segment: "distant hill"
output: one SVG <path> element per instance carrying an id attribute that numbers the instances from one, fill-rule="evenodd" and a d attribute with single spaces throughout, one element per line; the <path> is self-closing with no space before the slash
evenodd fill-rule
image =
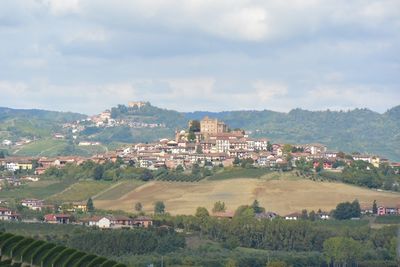
<path id="1" fill-rule="evenodd" d="M 82 119 L 88 117 L 85 115 L 76 113 L 48 111 L 35 109 L 15 109 L 0 107 L 0 139 L 5 138 L 16 140 L 23 137 L 28 138 L 40 137 L 38 138 L 48 137 L 53 133 L 61 130 L 63 123 Z"/>
<path id="2" fill-rule="evenodd" d="M 395 107 L 382 114 L 366 109 L 356 109 L 349 111 L 309 111 L 301 109 L 294 109 L 287 113 L 277 112 L 267 110 L 257 111 L 238 111 L 208 112 L 200 111 L 184 113 L 158 108 L 148 103 L 145 107 L 138 109 L 132 109 L 122 106 L 113 109 L 113 117 L 120 118 L 134 117 L 145 122 L 166 123 L 166 129 L 154 130 L 147 134 L 149 140 L 142 137 L 138 139 L 151 141 L 162 137 L 169 133 L 169 137 L 173 137 L 173 133 L 176 128 L 187 127 L 187 121 L 193 119 L 201 119 L 205 116 L 215 117 L 224 121 L 232 128 L 241 128 L 252 132 L 252 136 L 270 138 L 273 142 L 290 143 L 322 143 L 326 145 L 332 150 L 341 150 L 347 152 L 363 152 L 377 154 L 387 157 L 393 160 L 400 160 L 400 106 Z M 162 132 L 163 136 L 157 134 Z M 133 140 L 137 138 L 132 135 Z M 136 129 L 136 133 L 141 131 Z"/>
<path id="3" fill-rule="evenodd" d="M 122 142 L 126 143 L 154 141 L 164 137 L 172 138 L 176 129 L 187 128 L 187 121 L 191 119 L 202 119 L 205 115 L 223 120 L 232 128 L 241 128 L 252 132 L 252 137 L 268 137 L 272 142 L 289 143 L 321 143 L 327 145 L 330 150 L 341 150 L 347 152 L 352 152 L 356 151 L 381 155 L 392 160 L 400 161 L 400 106 L 395 107 L 382 114 L 366 109 L 356 109 L 349 111 L 309 111 L 301 109 L 294 109 L 287 113 L 277 112 L 267 110 L 257 111 L 241 111 L 207 112 L 199 111 L 185 113 L 156 107 L 147 102 L 142 108 L 120 105 L 111 109 L 112 118 L 145 123 L 153 123 L 162 124 L 162 127 L 150 128 L 133 128 L 126 126 L 111 127 L 103 128 L 89 127 L 80 134 L 80 138 L 94 140 L 108 144 L 114 142 Z M 38 136 L 45 136 L 59 129 L 61 122 L 71 121 L 84 118 L 83 114 L 53 112 L 37 110 L 17 110 L 0 108 L 0 139 L 5 132 L 21 135 L 28 134 Z"/>

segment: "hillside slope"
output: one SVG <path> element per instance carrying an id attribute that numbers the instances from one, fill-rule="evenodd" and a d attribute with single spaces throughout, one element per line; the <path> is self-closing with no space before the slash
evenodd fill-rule
<path id="1" fill-rule="evenodd" d="M 175 111 L 157 108 L 148 103 L 145 107 L 138 109 L 132 109 L 122 105 L 112 109 L 114 118 L 128 118 L 143 122 L 163 123 L 166 127 L 162 129 L 155 129 L 150 132 L 143 129 L 137 129 L 130 131 L 126 129 L 123 135 L 126 141 L 153 141 L 165 137 L 173 137 L 174 131 L 178 128 L 186 128 L 188 120 L 195 119 L 199 120 L 206 116 L 214 117 L 223 120 L 232 128 L 241 128 L 252 132 L 252 137 L 269 137 L 273 142 L 290 143 L 322 143 L 326 145 L 332 150 L 340 150 L 350 153 L 355 151 L 381 155 L 394 160 L 400 160 L 400 106 L 395 107 L 382 114 L 366 109 L 356 109 L 348 111 L 310 111 L 299 109 L 294 109 L 287 113 L 276 112 L 267 110 L 259 111 L 194 112 L 180 113 Z"/>
<path id="2" fill-rule="evenodd" d="M 141 202 L 146 212 L 152 212 L 155 201 L 164 201 L 167 211 L 173 214 L 193 214 L 198 206 L 204 206 L 210 211 L 216 201 L 224 201 L 227 206 L 228 210 L 234 210 L 241 205 L 250 204 L 256 199 L 268 210 L 277 212 L 282 215 L 294 212 L 298 212 L 304 209 L 317 211 L 319 209 L 330 211 L 341 201 L 351 201 L 357 198 L 362 205 L 372 205 L 373 200 L 377 200 L 381 205 L 397 205 L 400 194 L 394 193 L 380 192 L 340 183 L 318 182 L 302 179 L 297 179 L 289 174 L 282 175 L 273 173 L 258 179 L 252 179 L 248 178 L 216 181 L 204 181 L 197 183 L 163 182 L 157 181 L 149 182 L 123 195 L 116 194 L 114 199 L 107 199 L 97 198 L 94 203 L 97 208 L 106 209 L 132 211 L 134 203 Z"/>
<path id="3" fill-rule="evenodd" d="M 206 115 L 223 120 L 232 128 L 241 128 L 251 132 L 253 137 L 268 137 L 272 142 L 289 143 L 321 143 L 327 145 L 330 150 L 340 150 L 350 153 L 356 151 L 366 153 L 377 154 L 395 161 L 400 161 L 400 106 L 395 107 L 382 114 L 366 109 L 356 109 L 348 111 L 310 111 L 299 109 L 295 109 L 287 113 L 277 112 L 267 110 L 257 111 L 194 112 L 185 113 L 159 108 L 148 103 L 140 108 L 129 108 L 123 105 L 119 105 L 111 109 L 112 118 L 140 123 L 152 123 L 161 124 L 161 127 L 151 128 L 146 128 L 122 126 L 97 128 L 90 127 L 80 133 L 80 139 L 99 141 L 108 145 L 114 142 L 130 143 L 137 142 L 149 142 L 158 140 L 162 138 L 173 138 L 175 130 L 187 128 L 187 121 L 193 119 L 201 119 Z M 53 112 L 37 110 L 16 110 L 4 108 L 0 108 L 0 139 L 22 137 L 47 137 L 53 132 L 60 130 L 61 122 L 71 121 L 84 118 L 84 114 Z"/>
<path id="4" fill-rule="evenodd" d="M 68 112 L 60 112 L 32 109 L 15 109 L 0 107 L 0 138 L 8 138 L 12 140 L 17 140 L 20 138 L 48 137 L 53 133 L 61 130 L 62 124 L 64 123 L 86 118 L 86 115 Z"/>

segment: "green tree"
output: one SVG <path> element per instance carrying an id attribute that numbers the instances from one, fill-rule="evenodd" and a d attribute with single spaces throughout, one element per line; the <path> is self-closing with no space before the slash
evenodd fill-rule
<path id="1" fill-rule="evenodd" d="M 314 221 L 317 219 L 317 216 L 314 210 L 312 210 L 309 214 L 308 216 L 309 220 Z"/>
<path id="2" fill-rule="evenodd" d="M 283 153 L 286 154 L 291 153 L 292 151 L 292 147 L 293 149 L 292 145 L 288 144 L 284 144 L 284 146 L 282 148 Z"/>
<path id="3" fill-rule="evenodd" d="M 89 198 L 87 201 L 87 211 L 89 212 L 93 212 L 95 209 L 92 198 Z"/>
<path id="4" fill-rule="evenodd" d="M 225 263 L 224 267 L 237 267 L 239 266 L 237 262 L 236 261 L 232 259 L 227 259 L 229 260 Z"/>
<path id="5" fill-rule="evenodd" d="M 196 139 L 196 134 L 195 136 L 194 132 L 189 132 L 188 136 L 188 140 L 191 141 L 195 141 Z"/>
<path id="6" fill-rule="evenodd" d="M 143 208 L 143 207 L 141 203 L 142 202 L 137 202 L 135 205 L 134 209 L 136 210 L 134 211 L 141 212 Z"/>
<path id="7" fill-rule="evenodd" d="M 272 152 L 273 151 L 273 147 L 271 143 L 268 141 L 267 144 L 267 151 Z"/>
<path id="8" fill-rule="evenodd" d="M 141 180 L 146 181 L 152 180 L 154 177 L 151 171 L 147 169 L 145 169 L 140 177 Z"/>
<path id="9" fill-rule="evenodd" d="M 358 200 L 354 200 L 352 203 L 348 202 L 339 203 L 336 208 L 333 212 L 333 217 L 339 220 L 344 220 L 353 218 L 357 218 L 361 216 L 361 209 Z"/>
<path id="10" fill-rule="evenodd" d="M 200 174 L 201 172 L 200 166 L 196 163 L 192 165 L 192 175 L 196 175 L 195 176 Z"/>
<path id="11" fill-rule="evenodd" d="M 361 208 L 358 200 L 357 199 L 353 201 L 351 205 L 352 205 L 352 215 L 354 218 L 358 218 L 361 217 Z"/>
<path id="12" fill-rule="evenodd" d="M 305 220 L 309 219 L 308 211 L 305 209 L 303 209 L 301 213 L 301 219 Z"/>
<path id="13" fill-rule="evenodd" d="M 207 209 L 204 207 L 198 207 L 196 210 L 195 216 L 199 218 L 202 218 L 209 217 L 209 213 Z"/>
<path id="14" fill-rule="evenodd" d="M 214 212 L 224 212 L 226 211 L 226 207 L 224 202 L 218 201 L 214 203 L 214 206 L 212 210 Z"/>
<path id="15" fill-rule="evenodd" d="M 319 172 L 323 171 L 323 162 L 321 161 L 319 161 L 317 167 L 316 165 L 315 170 L 317 173 L 321 173 Z"/>
<path id="16" fill-rule="evenodd" d="M 203 150 L 201 145 L 197 145 L 196 148 L 196 153 L 199 154 L 203 154 Z"/>
<path id="17" fill-rule="evenodd" d="M 104 169 L 102 165 L 98 165 L 94 168 L 93 172 L 93 176 L 95 180 L 101 180 L 103 177 L 104 173 Z"/>
<path id="18" fill-rule="evenodd" d="M 180 173 L 184 172 L 184 170 L 183 166 L 179 164 L 176 168 L 176 170 L 175 168 L 176 172 Z"/>
<path id="19" fill-rule="evenodd" d="M 345 237 L 333 237 L 324 241 L 323 246 L 323 251 L 328 265 L 341 266 L 345 267 L 346 266 L 351 266 L 358 263 L 356 262 L 361 259 L 362 251 L 362 245 L 357 241 L 351 238 Z"/>
<path id="20" fill-rule="evenodd" d="M 200 121 L 196 120 L 194 120 L 190 121 L 189 133 L 190 132 L 200 132 L 201 128 L 200 130 Z"/>
<path id="21" fill-rule="evenodd" d="M 378 212 L 377 203 L 375 199 L 373 202 L 372 208 L 372 212 L 373 214 L 377 214 Z"/>
<path id="22" fill-rule="evenodd" d="M 235 212 L 235 218 L 240 220 L 243 221 L 248 221 L 254 218 L 255 213 L 253 208 L 251 206 L 245 205 L 241 205 L 243 206 L 239 206 Z"/>
<path id="23" fill-rule="evenodd" d="M 235 166 L 240 164 L 240 159 L 237 157 L 235 157 L 233 161 L 233 165 L 235 165 Z"/>
<path id="24" fill-rule="evenodd" d="M 164 214 L 165 212 L 165 206 L 164 202 L 160 201 L 157 201 L 154 206 L 154 213 L 157 214 Z"/>
<path id="25" fill-rule="evenodd" d="M 269 264 L 268 262 L 266 266 L 269 267 L 288 267 L 288 266 L 285 262 L 281 261 L 271 261 Z"/>
<path id="26" fill-rule="evenodd" d="M 255 214 L 257 214 L 265 212 L 265 208 L 261 207 L 260 206 L 258 200 L 254 200 L 254 201 L 251 206 L 253 209 Z"/>

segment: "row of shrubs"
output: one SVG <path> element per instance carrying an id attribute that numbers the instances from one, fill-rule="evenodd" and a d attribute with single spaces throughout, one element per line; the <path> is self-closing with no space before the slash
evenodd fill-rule
<path id="1" fill-rule="evenodd" d="M 163 181 L 167 181 L 184 182 L 197 182 L 205 178 L 198 175 L 194 176 L 194 175 L 179 174 L 174 173 L 176 174 L 170 174 L 164 175 L 157 177 L 157 180 Z"/>
<path id="2" fill-rule="evenodd" d="M 18 267 L 23 265 L 26 266 L 58 267 L 92 267 L 96 266 L 105 267 L 126 267 L 126 265 L 118 263 L 112 260 L 94 255 L 89 254 L 73 249 L 51 243 L 41 240 L 36 240 L 34 239 L 2 232 L 0 235 L 0 253 L 1 259 L 0 266 L 9 266 Z"/>

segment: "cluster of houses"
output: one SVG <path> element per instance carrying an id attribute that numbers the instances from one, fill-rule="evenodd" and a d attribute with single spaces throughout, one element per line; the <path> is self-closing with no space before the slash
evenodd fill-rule
<path id="1" fill-rule="evenodd" d="M 379 206 L 377 209 L 377 214 L 378 216 L 393 215 L 400 215 L 400 205 L 396 205 L 398 206 Z"/>
<path id="2" fill-rule="evenodd" d="M 0 146 L 8 147 L 13 146 L 17 146 L 15 147 L 22 146 L 28 144 L 32 142 L 32 140 L 27 138 L 21 138 L 20 140 L 16 141 L 8 140 L 10 139 L 5 139 L 1 141 Z"/>
<path id="3" fill-rule="evenodd" d="M 150 217 L 144 216 L 140 216 L 136 218 L 132 218 L 125 216 L 117 215 L 95 216 L 74 220 L 70 214 L 66 214 L 62 213 L 58 214 L 51 213 L 53 214 L 46 214 L 44 217 L 44 222 L 51 224 L 76 224 L 83 225 L 91 227 L 97 227 L 101 229 L 112 229 L 125 228 L 142 227 L 147 228 L 153 226 L 153 221 Z"/>
<path id="4" fill-rule="evenodd" d="M 67 123 L 63 124 L 63 129 L 70 129 L 72 132 L 72 134 L 77 134 L 82 131 L 89 127 L 108 128 L 114 127 L 125 126 L 132 128 L 166 128 L 166 125 L 163 123 L 150 123 L 142 122 L 131 119 L 118 119 L 112 118 L 112 114 L 110 110 L 105 110 L 99 114 L 89 117 L 88 118 L 71 123 Z M 136 102 L 129 102 L 128 105 L 129 108 L 135 108 L 139 109 L 147 105 L 147 102 L 138 101 Z M 73 138 L 76 139 L 76 137 Z"/>
<path id="5" fill-rule="evenodd" d="M 252 159 L 256 167 L 283 168 L 290 166 L 296 167 L 296 160 L 303 159 L 312 163 L 315 168 L 320 165 L 325 169 L 332 169 L 337 166 L 333 164 L 339 159 L 349 164 L 352 159 L 342 159 L 340 153 L 328 151 L 326 146 L 319 144 L 304 144 L 294 145 L 289 157 L 284 144 L 277 144 L 271 143 L 266 139 L 259 139 L 251 138 L 242 130 L 231 131 L 225 123 L 216 119 L 206 117 L 197 124 L 199 124 L 197 131 L 193 132 L 183 130 L 176 132 L 175 140 L 162 139 L 154 143 L 142 143 L 129 145 L 120 149 L 86 158 L 75 156 L 51 158 L 35 158 L 11 157 L 0 160 L 0 165 L 9 171 L 30 170 L 34 168 L 37 175 L 43 174 L 45 170 L 51 167 L 61 168 L 68 163 L 81 164 L 86 161 L 90 160 L 100 164 L 109 161 L 115 161 L 119 158 L 123 159 L 125 163 L 133 164 L 137 167 L 152 169 L 164 167 L 173 169 L 180 165 L 184 168 L 190 168 L 195 164 L 205 164 L 229 166 L 233 164 L 236 159 Z M 377 156 L 357 154 L 353 155 L 353 160 L 361 160 L 372 164 L 377 167 L 381 164 L 388 161 Z M 81 146 L 87 146 L 97 144 L 92 142 L 82 142 Z M 189 130 L 195 122 L 189 121 Z M 108 114 L 102 114 L 102 118 L 108 118 Z M 389 163 L 393 166 L 400 166 L 398 163 Z M 131 105 L 143 105 L 135 102 Z"/>

